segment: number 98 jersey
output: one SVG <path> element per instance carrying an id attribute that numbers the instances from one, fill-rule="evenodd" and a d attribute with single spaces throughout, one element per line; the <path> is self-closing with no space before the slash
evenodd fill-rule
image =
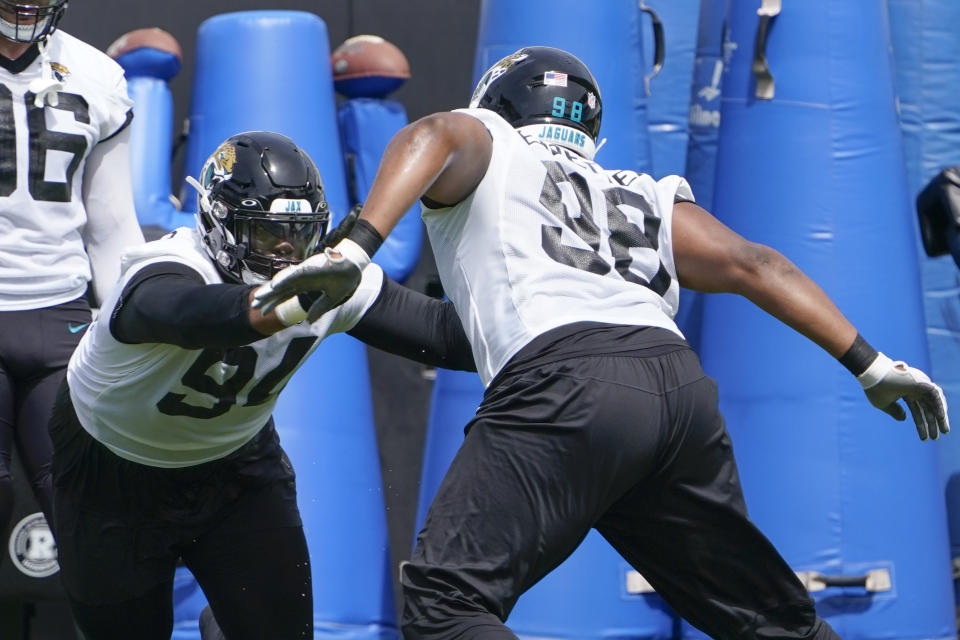
<path id="1" fill-rule="evenodd" d="M 92 275 L 81 234 L 87 221 L 82 192 L 82 180 L 86 159 L 94 146 L 120 132 L 132 117 L 132 102 L 128 97 L 122 68 L 102 52 L 58 29 L 49 39 L 46 62 L 35 44 L 17 60 L 0 59 L 0 226 L 0 292 L 0 311 L 52 306 L 82 296 Z M 47 103 L 37 106 L 31 83 L 42 78 L 45 66 L 50 79 L 61 84 L 55 107 Z"/>
<path id="2" fill-rule="evenodd" d="M 479 374 L 486 385 L 521 347 L 550 329 L 581 321 L 661 327 L 682 335 L 672 320 L 677 310 L 679 290 L 672 252 L 671 214 L 676 199 L 694 200 L 688 184 L 676 175 L 659 180 L 631 171 L 610 171 L 553 142 L 555 136 L 566 136 L 568 130 L 544 124 L 538 132 L 516 130 L 492 110 L 466 109 L 458 111 L 479 119 L 492 135 L 492 156 L 485 176 L 472 195 L 453 207 L 434 209 L 423 206 L 423 215 L 445 291 L 455 306 L 471 343 Z"/>

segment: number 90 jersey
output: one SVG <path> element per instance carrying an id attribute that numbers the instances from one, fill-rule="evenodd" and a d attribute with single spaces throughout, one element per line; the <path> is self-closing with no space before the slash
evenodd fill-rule
<path id="1" fill-rule="evenodd" d="M 677 309 L 679 290 L 673 258 L 671 223 L 675 198 L 693 200 L 689 185 L 677 175 L 658 180 L 632 171 L 609 171 L 569 150 L 551 143 L 554 137 L 568 134 L 548 124 L 535 133 L 517 131 L 493 111 L 466 108 L 458 111 L 480 119 L 492 136 L 492 156 L 485 176 L 471 196 L 451 208 L 423 208 L 422 216 L 430 238 L 444 290 L 454 304 L 470 341 L 479 373 L 486 386 L 517 350 L 550 329 L 581 321 L 661 327 L 682 335 L 672 319 Z"/>
<path id="2" fill-rule="evenodd" d="M 0 60 L 0 254 L 0 311 L 52 306 L 82 296 L 91 277 L 91 271 L 82 236 L 87 217 L 83 202 L 82 181 L 86 159 L 94 146 L 121 131 L 132 117 L 132 102 L 128 97 L 122 68 L 102 52 L 58 29 L 49 39 L 47 60 L 38 55 L 36 44 L 17 60 Z M 37 106 L 32 82 L 41 80 L 45 67 L 50 79 L 60 83 L 56 105 Z"/>

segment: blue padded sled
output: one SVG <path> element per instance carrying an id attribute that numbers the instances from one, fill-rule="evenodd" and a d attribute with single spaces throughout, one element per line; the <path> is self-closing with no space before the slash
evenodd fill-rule
<path id="1" fill-rule="evenodd" d="M 889 6 L 897 84 L 911 204 L 921 190 L 940 170 L 960 164 L 960 102 L 957 91 L 960 81 L 960 40 L 957 36 L 957 27 L 960 23 L 960 4 L 952 0 L 889 0 Z M 930 259 L 921 248 L 918 252 L 922 277 L 926 329 L 931 366 L 930 375 L 943 389 L 947 399 L 951 421 L 955 428 L 960 422 L 960 272 L 949 254 Z M 937 445 L 948 518 L 951 556 L 955 563 L 960 557 L 960 439 L 951 435 Z M 954 580 L 955 602 L 960 603 L 959 583 Z"/>
<path id="2" fill-rule="evenodd" d="M 346 336 L 335 336 L 325 341 L 290 380 L 274 412 L 282 443 L 296 469 L 299 503 L 312 558 L 315 638 L 398 638 L 389 568 L 386 523 L 364 345 Z M 348 201 L 337 127 L 326 24 L 314 14 L 295 11 L 253 11 L 218 15 L 199 25 L 185 171 L 195 176 L 203 162 L 222 140 L 236 133 L 258 128 L 287 134 L 311 156 L 321 172 L 327 199 L 337 221 L 348 211 Z M 192 193 L 183 202 L 196 202 Z"/>
<path id="3" fill-rule="evenodd" d="M 134 102 L 135 117 L 131 123 L 130 154 L 134 201 L 140 226 L 168 230 L 181 225 L 193 225 L 193 215 L 181 213 L 170 200 L 173 135 L 173 97 L 168 83 L 180 70 L 180 59 L 175 53 L 144 47 L 120 55 L 116 60 L 126 72 L 128 94 Z"/>
<path id="4" fill-rule="evenodd" d="M 385 98 L 357 97 L 345 101 L 340 105 L 337 114 L 347 166 L 347 175 L 353 178 L 350 192 L 351 204 L 362 203 L 368 194 L 384 151 L 392 137 L 408 122 L 406 113 L 401 103 Z M 399 282 L 406 280 L 416 266 L 422 246 L 423 228 L 418 205 L 411 208 L 396 225 L 374 257 L 376 261 L 390 277 Z"/>
<path id="5" fill-rule="evenodd" d="M 731 55 L 722 88 L 723 96 L 714 206 L 718 217 L 747 238 L 776 247 L 816 281 L 876 348 L 921 368 L 928 369 L 911 200 L 908 194 L 892 79 L 886 0 L 813 0 L 782 3 L 780 15 L 759 17 L 760 0 L 733 2 L 728 18 Z M 945 517 L 937 476 L 936 443 L 920 442 L 911 422 L 899 423 L 868 403 L 858 383 L 829 354 L 736 295 L 705 298 L 702 343 L 703 367 L 718 380 L 721 405 L 732 437 L 750 514 L 795 570 L 862 580 L 860 586 L 831 586 L 812 592 L 819 612 L 846 640 L 892 638 L 903 640 L 955 637 Z"/>

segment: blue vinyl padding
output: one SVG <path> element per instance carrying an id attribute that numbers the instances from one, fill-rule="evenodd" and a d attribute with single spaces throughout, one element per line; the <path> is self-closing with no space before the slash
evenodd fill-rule
<path id="1" fill-rule="evenodd" d="M 648 114 L 650 143 L 653 169 L 652 173 L 657 179 L 670 174 L 685 175 L 687 150 L 689 134 L 690 88 L 693 75 L 701 0 L 645 0 L 644 4 L 655 12 L 663 28 L 665 53 L 662 69 L 649 81 Z M 644 17 L 642 42 L 645 48 L 645 59 L 651 63 L 654 59 L 654 33 L 651 20 Z"/>
<path id="2" fill-rule="evenodd" d="M 134 77 L 145 76 L 168 81 L 177 75 L 181 68 L 181 61 L 179 56 L 173 53 L 148 47 L 141 47 L 127 52 L 117 57 L 116 61 L 124 69 L 125 75 L 128 80 Z"/>
<path id="3" fill-rule="evenodd" d="M 364 201 L 371 187 L 384 151 L 392 138 L 408 121 L 405 110 L 399 102 L 383 98 L 359 97 L 344 101 L 338 109 L 337 114 L 344 154 L 348 165 L 347 174 L 353 166 L 354 191 L 351 195 L 351 204 Z M 399 282 L 406 280 L 417 265 L 422 245 L 423 227 L 420 217 L 419 205 L 414 205 L 396 225 L 373 258 L 390 277 Z"/>
<path id="4" fill-rule="evenodd" d="M 960 85 L 960 39 L 956 30 L 960 22 L 960 4 L 952 0 L 889 0 L 890 22 L 908 180 L 908 193 L 912 206 L 916 196 L 930 180 L 944 168 L 960 165 L 960 99 L 956 88 Z M 944 389 L 952 425 L 960 425 L 960 272 L 950 255 L 928 258 L 920 247 L 918 234 L 918 255 L 922 278 L 925 320 L 931 367 L 930 376 Z M 960 558 L 960 440 L 953 433 L 937 444 L 948 523 L 950 550 L 952 559 Z M 960 603 L 960 590 L 955 579 L 955 601 Z"/>
<path id="5" fill-rule="evenodd" d="M 733 2 L 728 19 L 731 55 L 722 88 L 723 95 L 714 205 L 718 217 L 742 235 L 778 249 L 815 280 L 876 348 L 923 369 L 929 368 L 913 222 L 915 215 L 908 190 L 894 95 L 886 1 L 811 0 L 784 4 L 770 31 L 765 54 L 776 83 L 772 100 L 755 98 L 752 66 L 759 2 Z M 703 311 L 702 359 L 707 372 L 718 380 L 721 404 L 732 437 L 750 514 L 795 570 L 857 575 L 871 569 L 889 570 L 893 589 L 870 594 L 857 587 L 832 587 L 813 593 L 819 611 L 844 639 L 928 639 L 956 637 L 944 508 L 939 489 L 935 443 L 921 443 L 911 422 L 899 423 L 868 404 L 857 382 L 830 355 L 745 300 L 735 296 L 707 296 Z"/>
<path id="6" fill-rule="evenodd" d="M 192 214 L 181 214 L 171 200 L 171 167 L 173 140 L 173 97 L 168 83 L 181 69 L 180 58 L 173 53 L 142 47 L 118 56 L 116 60 L 125 71 L 128 94 L 133 101 L 134 118 L 130 125 L 131 129 L 130 147 L 131 175 L 136 213 L 141 226 L 154 228 L 157 232 L 192 223 Z"/>
<path id="7" fill-rule="evenodd" d="M 171 189 L 171 162 L 173 139 L 173 98 L 166 80 L 147 76 L 135 76 L 128 79 L 128 94 L 134 102 L 135 117 L 131 122 L 130 155 L 134 202 L 138 220 L 142 226 L 153 226 L 169 230 L 182 225 L 192 226 L 193 216 L 179 211 L 170 199 Z"/>

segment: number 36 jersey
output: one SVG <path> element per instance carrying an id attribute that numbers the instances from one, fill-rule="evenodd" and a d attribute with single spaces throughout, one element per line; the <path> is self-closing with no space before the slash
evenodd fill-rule
<path id="1" fill-rule="evenodd" d="M 180 263 L 199 273 L 208 285 L 223 281 L 202 247 L 200 235 L 195 229 L 181 228 L 159 240 L 128 250 L 123 257 L 120 282 L 105 302 L 102 311 L 82 339 L 69 362 L 67 376 L 71 399 L 80 423 L 89 434 L 120 457 L 157 468 L 190 466 L 223 457 L 243 445 L 267 423 L 279 394 L 293 374 L 328 334 L 351 330 L 379 295 L 383 278 L 381 269 L 372 263 L 365 270 L 358 289 L 350 299 L 311 324 L 299 323 L 253 343 L 229 348 L 189 349 L 166 343 L 123 344 L 113 336 L 109 324 L 124 286 L 142 269 L 154 263 Z"/>
<path id="2" fill-rule="evenodd" d="M 0 310 L 38 308 L 66 302 L 82 295 L 92 275 L 82 236 L 87 217 L 83 202 L 82 181 L 86 159 L 94 146 L 121 131 L 133 116 L 122 68 L 102 52 L 58 29 L 50 38 L 46 63 L 35 45 L 17 60 L 0 60 L 0 292 Z M 63 87 L 56 93 L 58 105 L 36 105 L 34 81 L 40 81 L 45 72 Z"/>
<path id="3" fill-rule="evenodd" d="M 559 130 L 545 124 L 539 135 L 523 135 L 492 111 L 477 109 L 459 110 L 482 121 L 492 137 L 492 156 L 485 176 L 472 195 L 453 207 L 434 209 L 424 206 L 422 215 L 430 238 L 444 290 L 454 304 L 470 341 L 479 373 L 486 386 L 512 355 L 534 338 L 551 329 L 580 321 L 661 327 L 682 335 L 672 319 L 677 311 L 679 288 L 673 259 L 671 224 L 674 199 L 694 199 L 688 184 L 676 175 L 659 180 L 631 171 L 609 171 L 575 153 L 550 143 Z"/>

